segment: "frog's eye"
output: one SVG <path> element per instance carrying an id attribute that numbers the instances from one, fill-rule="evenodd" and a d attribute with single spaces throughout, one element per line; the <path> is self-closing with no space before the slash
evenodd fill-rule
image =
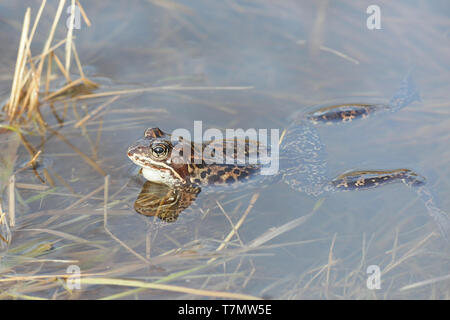
<path id="1" fill-rule="evenodd" d="M 162 158 L 166 156 L 168 152 L 168 147 L 164 144 L 156 144 L 152 146 L 151 151 L 153 156 L 157 158 Z"/>

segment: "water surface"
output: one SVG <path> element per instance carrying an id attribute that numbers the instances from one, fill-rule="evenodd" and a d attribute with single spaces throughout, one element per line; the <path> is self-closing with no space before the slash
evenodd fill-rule
<path id="1" fill-rule="evenodd" d="M 9 252 L 2 258 L 2 278 L 17 274 L 64 274 L 70 262 L 79 265 L 82 273 L 146 281 L 158 280 L 176 272 L 204 266 L 201 270 L 170 280 L 170 284 L 203 289 L 236 292 L 277 299 L 367 299 L 382 298 L 443 299 L 449 297 L 449 279 L 403 291 L 401 287 L 449 275 L 449 250 L 416 194 L 400 183 L 368 191 L 325 194 L 315 197 L 295 192 L 282 182 L 263 187 L 204 194 L 173 224 L 164 224 L 139 215 L 132 208 L 143 182 L 133 178 L 133 166 L 126 156 L 126 149 L 150 126 L 169 132 L 177 128 L 192 130 L 194 121 L 202 120 L 204 128 L 286 128 L 288 116 L 296 111 L 331 102 L 387 102 L 395 92 L 404 76 L 412 70 L 423 99 L 395 113 L 345 125 L 321 126 L 319 131 L 327 148 L 330 178 L 352 169 L 381 169 L 410 168 L 425 176 L 443 210 L 450 212 L 449 132 L 450 118 L 448 85 L 449 79 L 449 5 L 445 2 L 380 1 L 382 29 L 368 31 L 366 24 L 368 2 L 296 2 L 200 1 L 170 1 L 167 7 L 157 6 L 158 1 L 87 2 L 84 7 L 94 25 L 75 31 L 77 49 L 89 77 L 101 85 L 98 92 L 162 86 L 202 87 L 198 90 L 171 90 L 122 95 L 100 115 L 81 128 L 73 128 L 75 120 L 111 98 L 89 99 L 53 105 L 65 123 L 59 127 L 47 104 L 40 107 L 49 123 L 73 145 L 93 159 L 110 176 L 108 222 L 112 236 L 103 228 L 103 190 L 82 202 L 75 202 L 104 184 L 104 177 L 57 136 L 48 134 L 42 146 L 43 156 L 51 161 L 48 171 L 55 184 L 44 198 L 42 192 L 18 189 L 17 194 L 25 202 L 17 206 L 17 222 Z M 0 47 L 0 101 L 8 99 L 23 14 L 27 5 L 36 13 L 39 3 L 31 1 L 0 6 L 0 38 L 6 45 Z M 70 295 L 58 283 L 40 284 L 30 288 L 27 294 L 48 298 L 100 298 L 131 289 L 114 286 L 86 286 Z M 310 213 L 321 200 L 322 204 L 306 222 L 249 251 L 238 253 L 239 249 L 273 229 Z M 229 256 L 221 256 L 218 264 L 206 264 L 237 222 L 251 206 L 250 211 L 228 247 Z M 125 296 L 145 299 L 192 298 L 179 293 L 146 290 Z M 381 268 L 381 290 L 370 290 L 366 288 L 367 268 L 372 264 Z M 52 248 L 26 262 L 16 258 L 29 252 L 19 246 L 51 244 Z M 33 45 L 41 49 L 54 11 L 47 8 L 41 32 Z M 4 299 L 21 291 L 19 281 L 1 284 Z M 28 169 L 18 177 L 19 182 L 40 183 Z M 17 163 L 27 162 L 29 154 L 20 146 Z M 28 139 L 35 147 L 42 143 L 42 137 L 29 135 Z M 62 40 L 66 31 L 61 25 L 56 37 Z"/>

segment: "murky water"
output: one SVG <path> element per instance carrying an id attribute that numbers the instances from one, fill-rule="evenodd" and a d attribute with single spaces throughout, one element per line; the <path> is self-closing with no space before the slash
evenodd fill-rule
<path id="1" fill-rule="evenodd" d="M 177 128 L 193 129 L 194 121 L 201 120 L 204 128 L 285 128 L 288 124 L 285 119 L 295 111 L 330 102 L 387 102 L 411 69 L 423 99 L 395 113 L 337 126 L 320 126 L 319 131 L 327 149 L 330 179 L 348 170 L 410 168 L 425 176 L 442 209 L 450 213 L 449 127 L 450 123 L 449 94 L 445 87 L 449 81 L 449 5 L 445 2 L 379 2 L 381 13 L 381 30 L 368 30 L 366 9 L 372 2 L 261 2 L 234 1 L 169 1 L 164 8 L 146 1 L 83 4 L 93 25 L 89 29 L 82 20 L 80 29 L 75 31 L 77 49 L 89 78 L 102 86 L 97 92 L 168 86 L 173 89 L 122 95 L 96 117 L 77 129 L 74 123 L 113 96 L 55 104 L 54 108 L 65 124 L 59 126 L 48 105 L 40 107 L 46 119 L 60 135 L 47 133 L 45 140 L 38 136 L 26 136 L 30 143 L 43 151 L 44 165 L 53 182 L 45 192 L 18 188 L 17 222 L 9 252 L 1 260 L 0 271 L 4 279 L 13 275 L 65 274 L 68 264 L 79 265 L 83 274 L 100 274 L 106 277 L 153 281 L 201 266 L 201 270 L 189 272 L 168 282 L 179 286 L 234 292 L 279 299 L 346 298 L 448 298 L 450 294 L 449 278 L 426 285 L 420 285 L 421 281 L 438 279 L 449 274 L 449 248 L 417 195 L 401 183 L 367 191 L 325 194 L 315 197 L 293 191 L 281 182 L 262 187 L 203 194 L 174 223 L 165 224 L 137 214 L 132 207 L 142 186 L 125 151 L 150 126 L 169 132 Z M 7 45 L 0 48 L 0 100 L 5 102 L 12 77 L 21 19 L 28 4 L 34 13 L 40 4 L 31 2 L 0 6 L 0 39 Z M 86 286 L 70 294 L 59 284 L 49 283 L 29 285 L 23 293 L 48 298 L 99 298 L 131 289 L 117 286 Z M 103 189 L 84 200 L 84 196 L 105 184 L 103 175 L 78 154 L 73 147 L 87 155 L 110 177 L 108 207 L 108 234 L 103 227 Z M 189 297 L 180 293 L 145 290 L 125 296 L 152 299 Z M 379 266 L 381 273 L 381 290 L 367 289 L 367 268 L 371 265 Z M 216 263 L 207 263 L 233 228 L 229 221 L 240 227 Z M 1 282 L 2 298 L 21 293 L 21 282 Z M 309 214 L 320 201 L 324 201 L 309 219 L 290 231 L 288 222 Z M 36 46 L 44 40 L 54 12 L 48 8 L 42 34 L 37 33 Z M 17 175 L 18 182 L 41 184 L 30 169 Z M 248 247 L 268 232 L 272 237 L 255 248 Z M 28 161 L 28 153 L 20 146 L 18 164 Z M 36 252 L 36 245 L 50 245 L 52 249 Z M 276 237 L 273 232 L 278 226 L 286 230 Z M 62 26 L 57 35 L 62 39 L 66 31 Z M 418 286 L 401 291 L 402 287 L 414 284 Z M 18 258 L 28 254 L 28 260 Z"/>

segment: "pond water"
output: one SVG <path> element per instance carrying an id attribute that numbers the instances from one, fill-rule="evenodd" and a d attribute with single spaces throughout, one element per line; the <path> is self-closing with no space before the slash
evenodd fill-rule
<path id="1" fill-rule="evenodd" d="M 122 91 L 108 96 L 42 104 L 40 110 L 55 133 L 26 135 L 27 140 L 42 152 L 42 166 L 37 169 L 47 183 L 42 184 L 31 169 L 18 172 L 16 182 L 47 186 L 47 190 L 16 189 L 16 226 L 12 231 L 12 242 L 0 259 L 0 278 L 66 274 L 68 265 L 77 265 L 83 275 L 164 283 L 197 289 L 232 292 L 273 299 L 449 299 L 449 246 L 415 192 L 400 183 L 365 191 L 323 193 L 316 197 L 294 191 L 281 181 L 258 187 L 203 193 L 171 224 L 137 214 L 133 207 L 143 183 L 125 151 L 148 127 L 158 127 L 167 132 L 181 127 L 193 132 L 195 121 L 202 121 L 203 128 L 285 129 L 288 125 L 287 119 L 293 112 L 329 103 L 367 102 L 386 103 L 398 88 L 405 74 L 412 73 L 422 98 L 395 113 L 344 124 L 317 127 L 326 149 L 330 179 L 349 170 L 365 170 L 409 168 L 425 176 L 441 210 L 450 212 L 449 126 L 450 120 L 449 78 L 450 6 L 446 1 L 379 1 L 381 29 L 370 30 L 367 25 L 369 1 L 336 3 L 324 1 L 148 1 L 87 1 L 83 6 L 93 25 L 88 28 L 82 19 L 80 29 L 74 30 L 76 47 L 88 78 L 101 85 L 94 93 Z M 27 296 L 62 299 L 103 297 L 153 299 L 202 298 L 201 295 L 110 285 L 82 285 L 82 289 L 70 292 L 55 279 L 0 282 L 0 298 Z M 26 1 L 0 5 L 0 40 L 7 45 L 0 46 L 0 101 L 8 100 L 23 17 L 27 5 L 35 15 L 40 2 Z M 31 49 L 37 55 L 45 40 L 57 5 L 48 4 Z M 382 288 L 375 290 L 367 288 L 368 266 L 379 266 Z M 81 127 L 73 126 L 78 120 L 115 96 L 119 97 Z M 104 227 L 104 174 L 109 175 L 107 231 Z M 17 150 L 16 169 L 30 159 L 22 145 Z M 220 247 L 235 225 L 239 228 L 225 248 Z M 62 23 L 56 34 L 56 40 L 64 39 L 66 30 Z M 2 207 L 7 208 L 7 193 L 4 189 Z"/>

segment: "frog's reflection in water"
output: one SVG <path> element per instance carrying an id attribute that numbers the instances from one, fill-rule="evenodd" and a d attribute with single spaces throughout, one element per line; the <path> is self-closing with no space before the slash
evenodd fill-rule
<path id="1" fill-rule="evenodd" d="M 154 183 L 149 181 L 146 181 L 143 186 L 141 191 L 134 204 L 134 209 L 139 213 L 146 216 L 156 216 L 162 220 L 168 222 L 172 222 L 176 221 L 180 213 L 182 212 L 192 204 L 201 190 L 200 188 L 195 186 L 171 187 L 161 184 Z"/>

